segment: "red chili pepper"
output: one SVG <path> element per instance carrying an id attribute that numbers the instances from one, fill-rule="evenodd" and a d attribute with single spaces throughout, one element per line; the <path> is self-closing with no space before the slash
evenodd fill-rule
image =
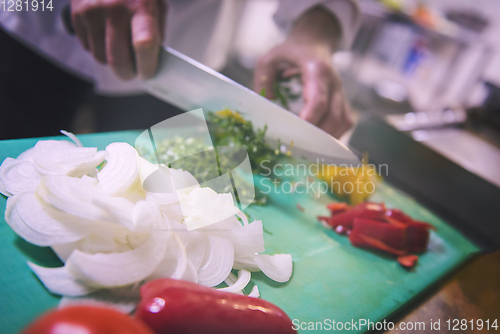
<path id="1" fill-rule="evenodd" d="M 350 234 L 350 230 L 346 228 L 342 225 L 338 225 L 335 229 L 335 231 L 339 234 L 347 235 Z"/>
<path id="2" fill-rule="evenodd" d="M 141 300 L 137 308 L 136 316 L 150 326 L 157 334 L 164 333 L 254 333 L 272 334 L 277 333 L 296 333 L 293 329 L 293 325 L 289 317 L 278 307 L 262 299 L 225 292 L 188 282 L 171 279 L 159 279 L 146 283 L 141 289 Z"/>
<path id="3" fill-rule="evenodd" d="M 436 228 L 432 225 L 428 223 L 420 221 L 415 220 L 410 217 L 398 209 L 390 209 L 386 210 L 386 220 L 390 223 L 396 224 L 400 223 L 407 224 L 414 223 L 418 223 L 424 225 L 428 228 L 431 229 L 436 230 Z"/>
<path id="4" fill-rule="evenodd" d="M 429 230 L 431 225 L 430 224 L 413 221 L 413 222 L 409 223 L 406 232 L 407 241 L 408 245 L 408 253 L 417 253 L 426 251 L 430 236 Z"/>
<path id="5" fill-rule="evenodd" d="M 337 227 L 339 225 L 343 225 L 345 228 L 352 229 L 353 222 L 355 218 L 362 218 L 376 220 L 384 220 L 385 214 L 386 209 L 384 204 L 380 204 L 368 202 L 364 202 L 344 212 L 331 216 L 328 222 L 333 228 Z"/>
<path id="6" fill-rule="evenodd" d="M 355 218 L 349 239 L 354 246 L 364 248 L 372 248 L 382 250 L 398 256 L 401 255 L 407 254 L 406 248 L 406 239 L 405 235 L 406 231 L 405 227 L 396 226 L 383 222 L 365 219 Z"/>
<path id="7" fill-rule="evenodd" d="M 426 250 L 428 244 L 429 236 L 428 227 L 424 224 L 413 222 L 406 224 L 395 225 L 377 221 L 356 218 L 350 236 L 350 240 L 353 245 L 359 247 L 380 249 L 396 255 L 403 255 L 415 252 L 421 252 Z"/>
<path id="8" fill-rule="evenodd" d="M 418 259 L 418 256 L 408 254 L 426 251 L 430 236 L 429 229 L 435 229 L 435 227 L 428 223 L 414 220 L 399 209 L 386 209 L 384 204 L 366 202 L 350 208 L 346 203 L 331 203 L 327 207 L 333 215 L 330 217 L 318 216 L 318 219 L 326 226 L 330 226 L 339 234 L 343 234 L 348 235 L 351 243 L 357 247 L 377 249 L 396 255 L 400 264 L 407 268 L 413 267 Z"/>
<path id="9" fill-rule="evenodd" d="M 327 207 L 330 211 L 332 215 L 342 213 L 352 208 L 346 203 L 342 202 L 340 203 L 332 203 L 327 205 Z"/>
<path id="10" fill-rule="evenodd" d="M 406 223 L 414 221 L 413 220 L 413 219 L 398 209 L 390 209 L 386 210 L 386 216 L 398 221 L 402 223 Z"/>
<path id="11" fill-rule="evenodd" d="M 409 254 L 411 255 L 399 256 L 397 259 L 399 264 L 406 268 L 410 269 L 414 267 L 418 260 L 418 256 L 417 255 L 413 255 Z"/>

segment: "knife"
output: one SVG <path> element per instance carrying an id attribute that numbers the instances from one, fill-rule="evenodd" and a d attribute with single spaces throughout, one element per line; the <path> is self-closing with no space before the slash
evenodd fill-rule
<path id="1" fill-rule="evenodd" d="M 335 164 L 358 165 L 359 161 L 355 154 L 349 150 L 346 146 L 327 133 L 251 90 L 198 62 L 175 50 L 168 47 L 160 51 L 159 67 L 156 76 L 144 82 L 146 89 L 150 94 L 183 110 L 188 111 L 200 108 L 206 111 L 216 111 L 226 108 L 237 111 L 246 119 L 251 121 L 255 127 L 262 128 L 267 125 L 266 140 L 273 144 L 279 142 L 290 145 L 293 141 L 292 156 L 303 157 L 312 162 Z"/>

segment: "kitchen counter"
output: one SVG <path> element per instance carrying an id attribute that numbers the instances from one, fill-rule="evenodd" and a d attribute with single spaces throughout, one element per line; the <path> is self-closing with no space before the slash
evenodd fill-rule
<path id="1" fill-rule="evenodd" d="M 432 289 L 408 308 L 404 310 L 392 320 L 395 324 L 396 329 L 401 322 L 424 322 L 427 326 L 431 319 L 434 321 L 441 320 L 441 330 L 430 331 L 428 327 L 424 330 L 415 330 L 410 333 L 443 333 L 448 332 L 445 326 L 447 319 L 466 319 L 467 321 L 480 319 L 485 320 L 490 319 L 490 324 L 493 319 L 498 319 L 500 314 L 500 258 L 500 249 L 492 253 L 484 254 L 479 256 L 451 275 L 439 285 Z M 499 333 L 493 329 L 485 330 L 469 330 L 462 332 L 473 333 Z M 405 333 L 409 331 L 395 330 L 385 332 L 389 334 Z"/>

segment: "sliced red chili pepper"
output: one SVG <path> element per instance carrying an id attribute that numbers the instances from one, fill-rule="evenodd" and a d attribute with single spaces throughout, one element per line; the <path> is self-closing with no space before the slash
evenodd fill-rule
<path id="1" fill-rule="evenodd" d="M 406 223 L 411 222 L 414 220 L 399 209 L 389 209 L 387 210 L 386 211 L 386 216 L 398 221 L 402 223 Z"/>
<path id="2" fill-rule="evenodd" d="M 409 269 L 414 267 L 418 260 L 418 257 L 419 256 L 410 254 L 411 255 L 399 256 L 397 259 L 398 263 L 404 267 Z"/>
<path id="3" fill-rule="evenodd" d="M 402 255 L 407 254 L 406 227 L 395 226 L 384 222 L 357 218 L 354 220 L 353 227 L 349 239 L 353 245 L 357 247 L 378 249 L 397 255 Z"/>
<path id="4" fill-rule="evenodd" d="M 423 225 L 428 229 L 435 230 L 436 232 L 437 228 L 435 226 L 429 223 L 421 221 L 413 220 L 412 224 L 413 223 L 416 223 L 422 225 Z"/>
<path id="5" fill-rule="evenodd" d="M 340 203 L 332 203 L 327 205 L 327 207 L 330 211 L 332 215 L 342 213 L 352 208 L 346 203 L 342 202 Z"/>
<path id="6" fill-rule="evenodd" d="M 417 253 L 425 251 L 427 248 L 430 236 L 429 229 L 429 224 L 424 224 L 417 222 L 412 222 L 408 224 L 406 232 L 408 251 L 410 253 Z"/>
<path id="7" fill-rule="evenodd" d="M 399 256 L 404 255 L 404 253 L 387 245 L 381 241 L 364 235 L 352 233 L 352 229 L 349 238 L 351 244 L 357 247 L 364 248 L 371 248 L 381 250 Z"/>
<path id="8" fill-rule="evenodd" d="M 384 204 L 366 202 L 350 208 L 346 203 L 333 203 L 327 206 L 332 214 L 332 217 L 318 216 L 318 219 L 326 226 L 330 226 L 339 234 L 343 234 L 348 235 L 351 243 L 357 247 L 369 248 L 381 250 L 398 256 L 398 260 L 401 265 L 407 268 L 413 267 L 418 259 L 417 255 L 408 255 L 412 253 L 424 252 L 427 248 L 430 236 L 429 229 L 435 229 L 435 227 L 428 223 L 414 220 L 399 209 L 386 209 Z"/>
<path id="9" fill-rule="evenodd" d="M 385 216 L 386 209 L 384 204 L 380 204 L 368 202 L 364 202 L 344 212 L 334 215 L 330 218 L 328 223 L 334 228 L 339 225 L 342 225 L 348 229 L 352 229 L 353 222 L 355 218 L 362 218 L 376 220 L 383 220 Z"/>
<path id="10" fill-rule="evenodd" d="M 418 221 L 413 219 L 400 210 L 398 209 L 389 209 L 387 210 L 386 211 L 386 219 L 389 223 L 396 224 L 401 223 L 405 224 L 414 223 L 418 223 L 424 225 L 428 228 L 431 229 L 436 230 L 436 227 L 426 222 Z"/>
<path id="11" fill-rule="evenodd" d="M 347 235 L 350 230 L 345 227 L 342 225 L 337 225 L 339 226 L 335 227 L 335 231 L 339 234 Z"/>

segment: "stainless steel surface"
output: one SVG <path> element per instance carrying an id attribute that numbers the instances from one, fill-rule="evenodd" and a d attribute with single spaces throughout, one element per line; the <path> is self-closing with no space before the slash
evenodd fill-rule
<path id="1" fill-rule="evenodd" d="M 358 164 L 359 160 L 346 146 L 325 132 L 234 81 L 174 50 L 169 48 L 161 51 L 159 70 L 155 77 L 145 82 L 146 89 L 153 95 L 186 111 L 202 108 L 206 111 L 215 111 L 226 108 L 238 111 L 256 126 L 261 128 L 267 126 L 267 138 L 272 142 L 279 140 L 287 146 L 293 142 L 292 155 L 297 156 L 303 156 L 311 161 L 335 164 Z"/>
<path id="2" fill-rule="evenodd" d="M 420 130 L 412 132 L 412 137 L 472 173 L 476 174 L 496 186 L 500 187 L 500 149 L 493 145 L 465 130 L 454 128 L 449 129 L 429 130 Z"/>
<path id="3" fill-rule="evenodd" d="M 467 131 L 467 127 L 407 132 L 399 131 L 387 123 L 385 118 L 374 116 L 362 118 L 357 125 L 349 143 L 356 150 L 369 152 L 371 163 L 389 165 L 388 172 L 384 177 L 385 180 L 410 194 L 417 200 L 459 229 L 462 233 L 484 249 L 491 250 L 500 247 L 500 227 L 498 220 L 500 209 L 498 202 L 500 195 L 500 187 L 498 183 L 498 165 L 500 161 L 500 151 L 496 145 L 488 142 L 471 131 Z"/>
<path id="4" fill-rule="evenodd" d="M 446 126 L 462 124 L 467 120 L 467 112 L 463 109 L 454 109 L 447 108 L 440 110 L 411 112 L 403 114 L 391 114 L 385 116 L 386 121 L 400 131 L 408 131 L 420 129 L 439 128 Z"/>

